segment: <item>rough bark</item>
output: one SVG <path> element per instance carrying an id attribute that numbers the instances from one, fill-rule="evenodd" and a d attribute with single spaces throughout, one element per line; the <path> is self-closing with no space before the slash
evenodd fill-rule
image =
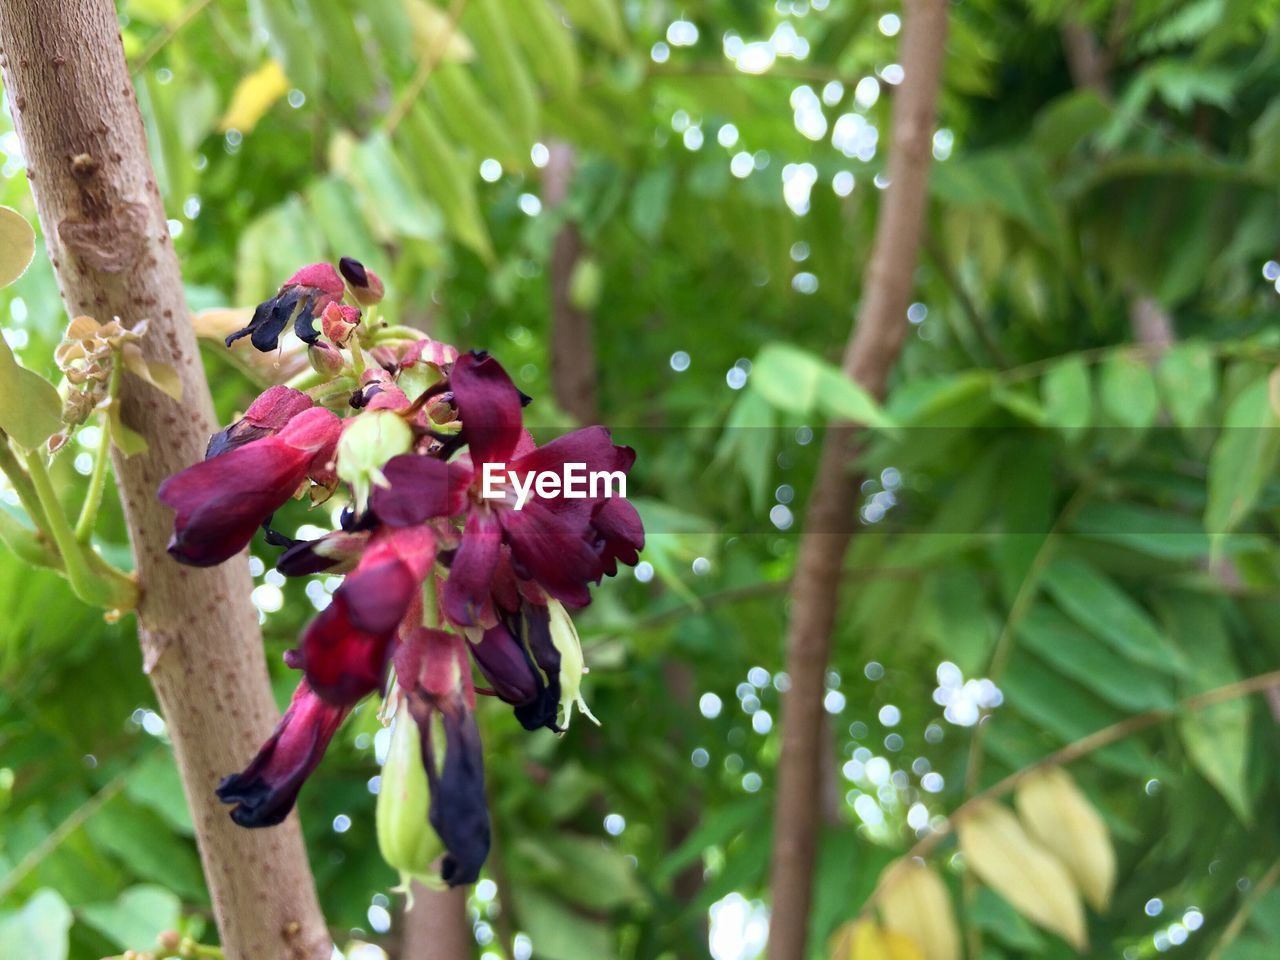
<path id="1" fill-rule="evenodd" d="M 442 890 L 432 890 L 414 880 L 412 887 L 415 906 L 404 914 L 404 933 L 399 960 L 470 960 L 475 942 L 466 912 L 467 887 L 458 887 Z"/>
<path id="2" fill-rule="evenodd" d="M 114 461 L 143 595 L 137 619 L 144 660 L 174 745 L 221 936 L 228 960 L 320 960 L 330 955 L 329 938 L 320 913 L 296 816 L 275 829 L 251 831 L 234 826 L 212 791 L 221 776 L 244 767 L 278 718 L 269 684 L 244 556 L 211 570 L 193 570 L 174 563 L 165 553 L 173 516 L 154 496 L 162 478 L 200 459 L 214 424 L 212 405 L 186 307 L 178 263 L 170 242 L 111 0 L 5 0 L 0 5 L 0 66 L 51 257 L 68 312 L 106 321 L 117 315 L 129 326 L 149 318 L 150 330 L 141 347 L 148 358 L 172 365 L 181 377 L 184 400 L 178 404 L 131 376 L 123 380 L 123 420 L 149 440 L 148 452 Z"/>
<path id="3" fill-rule="evenodd" d="M 782 748 L 778 767 L 771 886 L 773 900 L 768 949 L 770 960 L 804 960 L 818 835 L 824 682 L 851 519 L 857 502 L 856 437 L 853 427 L 836 423 L 827 432 L 799 546 L 796 570 L 792 585 L 785 661 L 792 684 L 783 698 L 781 716 Z M 908 329 L 906 311 L 911 299 L 925 212 L 932 137 L 947 27 L 946 0 L 907 0 L 900 59 L 906 75 L 895 96 L 887 174 L 890 181 L 881 204 L 871 257 L 863 279 L 863 301 L 842 362 L 845 372 L 873 394 L 881 396 Z"/>
<path id="4" fill-rule="evenodd" d="M 549 266 L 551 325 L 550 363 L 553 394 L 558 405 L 580 423 L 595 423 L 598 419 L 598 387 L 592 315 L 574 304 L 571 294 L 572 279 L 584 254 L 584 245 L 576 224 L 566 216 L 553 241 Z M 567 197 L 574 167 L 573 149 L 566 143 L 552 141 L 544 174 L 544 198 L 549 210 L 561 209 Z"/>

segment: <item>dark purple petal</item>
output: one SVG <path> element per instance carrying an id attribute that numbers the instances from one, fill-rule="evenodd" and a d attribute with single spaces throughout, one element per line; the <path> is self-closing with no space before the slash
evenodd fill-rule
<path id="1" fill-rule="evenodd" d="M 471 452 L 472 461 L 478 469 L 483 462 L 505 462 L 510 458 L 522 436 L 521 395 L 501 365 L 490 356 L 471 353 L 459 356 L 452 367 L 450 381 L 462 426 L 462 435 Z"/>
<path id="2" fill-rule="evenodd" d="M 494 516 L 480 509 L 470 512 L 464 529 L 462 541 L 453 559 L 443 593 L 442 604 L 444 612 L 450 621 L 460 626 L 476 626 L 493 622 L 492 589 L 501 546 L 501 528 Z"/>
<path id="3" fill-rule="evenodd" d="M 282 553 L 276 563 L 276 569 L 288 578 L 325 572 L 342 573 L 357 561 L 367 545 L 370 537 L 369 531 L 350 532 L 343 530 L 338 530 L 313 540 L 295 542 Z"/>
<path id="4" fill-rule="evenodd" d="M 446 848 L 441 870 L 442 879 L 452 887 L 477 881 L 490 846 L 490 824 L 484 785 L 483 756 L 479 734 L 472 711 L 468 708 L 460 691 L 434 708 L 429 698 L 418 691 L 408 700 L 412 716 L 420 727 L 423 761 L 430 785 L 429 821 Z M 444 730 L 444 757 L 439 759 L 431 718 L 436 713 L 440 714 Z"/>
<path id="5" fill-rule="evenodd" d="M 551 637 L 549 612 L 545 605 L 526 603 L 522 607 L 521 615 L 525 643 L 532 659 L 545 679 L 545 684 L 538 698 L 529 704 L 516 707 L 515 716 L 525 729 L 532 731 L 544 727 L 559 732 L 562 728 L 556 723 L 561 692 L 560 683 L 560 655 Z"/>
<path id="6" fill-rule="evenodd" d="M 216 790 L 219 800 L 235 805 L 230 817 L 239 825 L 246 827 L 268 827 L 282 822 L 293 806 L 301 786 L 320 761 L 328 744 L 348 711 L 344 708 L 328 705 L 315 695 L 304 679 L 297 688 L 290 705 L 271 736 L 244 771 L 225 777 Z"/>
<path id="7" fill-rule="evenodd" d="M 604 575 L 616 576 L 618 561 L 633 567 L 638 563 L 638 552 L 643 549 L 645 540 L 643 524 L 634 506 L 628 500 L 618 497 L 613 497 L 604 500 L 597 505 L 591 521 L 592 533 L 590 539 L 600 559 Z"/>
<path id="8" fill-rule="evenodd" d="M 312 324 L 313 317 L 321 313 L 328 304 L 340 300 L 345 292 L 342 280 L 330 264 L 318 263 L 303 268 L 293 275 L 280 289 L 276 296 L 259 305 L 245 328 L 227 337 L 225 342 L 228 347 L 242 337 L 249 336 L 254 347 L 261 352 L 270 352 L 277 348 L 280 336 L 297 310 L 295 333 L 308 344 L 314 341 L 318 335 Z"/>
<path id="9" fill-rule="evenodd" d="M 480 643 L 469 644 L 472 657 L 497 696 L 504 701 L 515 706 L 522 706 L 532 703 L 546 687 L 522 643 L 504 623 L 485 631 Z"/>
<path id="10" fill-rule="evenodd" d="M 587 532 L 585 520 L 577 514 L 555 512 L 541 500 L 533 499 L 526 503 L 522 510 L 501 510 L 499 515 L 518 576 L 534 581 L 553 597 L 573 606 L 584 606 L 590 601 L 588 584 L 598 581 L 602 574 L 602 565 L 592 546 L 585 539 Z M 588 503 L 588 501 L 569 501 L 573 503 Z"/>
<path id="11" fill-rule="evenodd" d="M 403 454 L 388 461 L 382 471 L 390 486 L 375 486 L 371 499 L 372 510 L 382 522 L 394 527 L 417 525 L 436 517 L 452 516 L 464 510 L 471 474 L 463 465 L 449 464 L 437 458 L 412 454 Z"/>

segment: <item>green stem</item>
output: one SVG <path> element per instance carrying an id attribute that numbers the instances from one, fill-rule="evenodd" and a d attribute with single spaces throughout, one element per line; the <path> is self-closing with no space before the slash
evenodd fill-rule
<path id="1" fill-rule="evenodd" d="M 104 414 L 100 427 L 100 437 L 88 488 L 75 529 L 76 541 L 86 545 L 92 536 L 103 497 L 110 446 L 110 431 Z M 120 376 L 121 364 L 115 363 L 110 377 L 109 396 L 114 400 L 117 394 Z"/>
<path id="2" fill-rule="evenodd" d="M 358 337 L 352 337 L 348 344 L 351 354 L 353 373 L 358 384 L 366 368 L 365 358 Z"/>
<path id="3" fill-rule="evenodd" d="M 0 472 L 7 477 L 18 496 L 20 501 L 36 528 L 47 535 L 48 525 L 38 497 L 29 477 L 10 445 L 7 435 L 0 431 Z"/>
<path id="4" fill-rule="evenodd" d="M 48 523 L 48 529 L 62 556 L 63 571 L 77 597 L 91 605 L 111 609 L 133 609 L 137 602 L 137 586 L 130 578 L 110 565 L 90 564 L 84 545 L 78 541 L 61 508 L 41 454 L 37 450 L 26 454 L 27 469 L 35 491 Z"/>

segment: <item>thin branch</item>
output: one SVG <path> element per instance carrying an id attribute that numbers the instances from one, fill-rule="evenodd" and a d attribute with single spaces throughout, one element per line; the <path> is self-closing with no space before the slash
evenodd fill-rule
<path id="1" fill-rule="evenodd" d="M 211 4 L 213 0 L 195 0 L 173 20 L 150 42 L 130 68 L 131 75 L 137 76 L 156 55 L 182 30 Z"/>
<path id="2" fill-rule="evenodd" d="M 453 0 L 447 13 L 447 22 L 424 56 L 416 72 L 397 100 L 386 119 L 385 130 L 388 136 L 392 134 L 410 110 L 436 68 L 442 60 L 456 32 L 467 5 L 467 0 Z"/>
<path id="3" fill-rule="evenodd" d="M 926 858 L 954 831 L 957 824 L 971 815 L 983 804 L 1008 795 L 1029 777 L 1044 770 L 1064 766 L 1133 735 L 1177 717 L 1181 713 L 1190 713 L 1246 696 L 1280 688 L 1280 669 L 1251 677 L 1188 697 L 1171 708 L 1160 708 L 1137 714 L 1100 729 L 1049 754 L 1037 761 L 1012 773 L 961 803 L 944 821 L 909 849 L 906 858 Z M 878 884 L 861 909 L 859 917 L 866 917 L 882 893 L 883 884 Z"/>
<path id="4" fill-rule="evenodd" d="M 1280 878 L 1280 859 L 1277 859 L 1259 881 L 1251 889 L 1225 928 L 1209 954 L 1206 960 L 1221 960 L 1225 952 L 1238 937 L 1258 903 L 1275 885 Z"/>

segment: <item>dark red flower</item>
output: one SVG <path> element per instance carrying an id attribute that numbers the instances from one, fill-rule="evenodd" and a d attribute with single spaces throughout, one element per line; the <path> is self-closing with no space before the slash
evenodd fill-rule
<path id="1" fill-rule="evenodd" d="M 313 323 L 329 304 L 341 301 L 345 291 L 343 280 L 329 263 L 317 263 L 303 268 L 293 275 L 280 289 L 276 296 L 264 302 L 257 307 L 247 327 L 226 337 L 227 346 L 248 335 L 254 348 L 262 352 L 269 352 L 277 348 L 280 336 L 292 318 L 296 335 L 310 345 L 320 336 Z"/>
<path id="2" fill-rule="evenodd" d="M 294 416 L 314 406 L 311 398 L 302 392 L 283 385 L 277 385 L 269 388 L 252 403 L 242 418 L 213 436 L 210 440 L 206 450 L 206 459 L 222 454 L 252 441 L 278 433 Z"/>
<path id="3" fill-rule="evenodd" d="M 245 443 L 192 466 L 165 480 L 158 489 L 158 499 L 176 511 L 174 533 L 167 550 L 179 561 L 194 566 L 211 566 L 229 559 L 248 545 L 259 526 L 292 497 L 308 476 L 328 473 L 342 423 L 333 413 L 322 408 L 311 408 L 291 418 L 278 433 Z"/>
<path id="4" fill-rule="evenodd" d="M 235 806 L 231 812 L 232 819 L 243 827 L 267 827 L 281 823 L 293 807 L 302 784 L 319 763 L 332 737 L 348 712 L 348 708 L 329 705 L 319 698 L 303 679 L 296 689 L 289 707 L 270 737 L 250 764 L 240 773 L 224 777 L 217 789 L 218 799 Z"/>
<path id="5" fill-rule="evenodd" d="M 350 705 L 382 686 L 396 633 L 409 613 L 419 607 L 421 586 L 435 559 L 435 538 L 426 527 L 386 528 L 375 532 L 354 571 L 346 576 L 330 604 L 309 624 L 289 665 L 301 668 L 312 688 L 326 701 L 339 705 Z"/>

